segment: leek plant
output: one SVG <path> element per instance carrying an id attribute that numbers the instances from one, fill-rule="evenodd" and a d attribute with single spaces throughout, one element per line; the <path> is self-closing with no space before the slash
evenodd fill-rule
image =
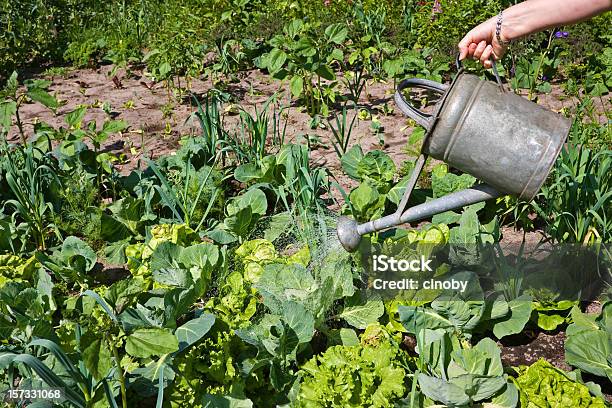
<path id="1" fill-rule="evenodd" d="M 32 237 L 37 248 L 45 250 L 50 233 L 54 232 L 59 241 L 61 238 L 58 228 L 52 221 L 55 217 L 55 210 L 53 204 L 47 199 L 61 184 L 51 157 L 32 145 L 10 147 L 5 144 L 0 147 L 0 152 L 4 159 L 0 163 L 0 174 L 3 174 L 13 198 L 5 201 L 3 211 L 12 210 L 13 222 L 17 225 L 19 220 L 26 224 L 28 232 Z"/>

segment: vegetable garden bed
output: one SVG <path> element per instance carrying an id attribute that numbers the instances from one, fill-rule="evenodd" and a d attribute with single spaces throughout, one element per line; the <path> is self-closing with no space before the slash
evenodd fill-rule
<path id="1" fill-rule="evenodd" d="M 364 222 L 392 213 L 400 202 L 425 132 L 397 111 L 391 97 L 396 80 L 411 75 L 447 82 L 451 77 L 450 58 L 420 47 L 387 50 L 389 30 L 383 27 L 376 38 L 376 7 L 367 4 L 350 22 L 315 23 L 307 18 L 289 18 L 264 40 L 219 42 L 215 50 L 144 48 L 141 57 L 86 69 L 53 67 L 37 74 L 8 75 L 0 106 L 0 396 L 8 406 L 28 406 L 24 401 L 8 400 L 8 389 L 61 389 L 64 399 L 56 405 L 84 407 L 301 407 L 606 407 L 612 400 L 610 268 L 612 133 L 610 128 L 609 69 L 598 67 L 585 83 L 572 76 L 572 66 L 557 71 L 562 47 L 548 40 L 546 74 L 559 73 L 555 79 L 546 79 L 517 62 L 518 71 L 504 76 L 517 93 L 536 95 L 538 103 L 575 119 L 568 141 L 546 184 L 531 204 L 506 197 L 435 216 L 421 223 L 367 236 L 356 254 L 346 253 L 334 235 L 340 214 Z M 467 284 L 465 293 L 440 290 L 374 291 L 373 254 L 412 256 L 425 254 L 434 260 L 432 274 L 413 275 L 423 281 L 460 279 Z M 411 206 L 474 185 L 476 179 L 432 159 L 411 198 Z M 192 72 L 177 55 L 202 61 L 202 72 Z M 254 10 L 222 17 L 238 27 Z M 602 55 L 610 56 L 610 40 L 601 39 Z M 75 41 L 66 55 L 77 53 Z"/>

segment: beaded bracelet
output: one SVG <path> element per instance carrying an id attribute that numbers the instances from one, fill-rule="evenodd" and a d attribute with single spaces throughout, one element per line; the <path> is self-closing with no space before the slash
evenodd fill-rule
<path id="1" fill-rule="evenodd" d="M 500 11 L 497 17 L 496 31 L 495 32 L 496 38 L 499 44 L 504 45 L 502 46 L 507 46 L 512 41 L 505 41 L 501 39 L 501 29 L 503 17 L 503 11 Z"/>

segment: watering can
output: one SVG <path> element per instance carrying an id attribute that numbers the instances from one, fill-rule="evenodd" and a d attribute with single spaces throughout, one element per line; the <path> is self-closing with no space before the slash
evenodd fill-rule
<path id="1" fill-rule="evenodd" d="M 530 101 L 504 89 L 494 64 L 493 69 L 497 82 L 482 80 L 477 76 L 465 73 L 457 59 L 458 73 L 450 85 L 419 78 L 406 79 L 399 84 L 395 96 L 395 101 L 401 111 L 426 129 L 421 155 L 417 159 L 403 197 L 395 213 L 360 225 L 354 220 L 344 217 L 338 221 L 337 234 L 342 245 L 348 252 L 356 250 L 363 235 L 407 223 L 424 219 L 439 213 L 506 195 L 516 195 L 521 199 L 529 201 L 535 196 L 547 177 L 562 147 L 571 127 L 571 121 Z M 451 166 L 476 177 L 484 183 L 405 209 L 428 156 L 444 161 Z M 410 101 L 405 99 L 403 91 L 412 88 L 418 88 L 434 92 L 440 95 L 431 115 L 421 111 Z"/>

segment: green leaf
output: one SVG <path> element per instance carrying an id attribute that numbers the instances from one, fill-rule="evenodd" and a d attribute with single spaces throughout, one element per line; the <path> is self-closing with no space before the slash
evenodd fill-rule
<path id="1" fill-rule="evenodd" d="M 78 238 L 73 236 L 69 236 L 64 241 L 61 251 L 61 257 L 65 264 L 70 266 L 82 274 L 89 272 L 95 266 L 97 259 L 96 254 L 90 246 Z"/>
<path id="2" fill-rule="evenodd" d="M 179 268 L 178 261 L 181 255 L 182 249 L 181 247 L 174 243 L 169 241 L 162 241 L 155 249 L 150 259 L 150 269 L 154 271 L 162 269 L 175 269 Z"/>
<path id="3" fill-rule="evenodd" d="M 352 207 L 354 217 L 360 221 L 365 221 L 379 218 L 383 214 L 385 202 L 385 196 L 381 194 L 367 182 L 362 182 L 359 186 L 350 192 L 349 197 Z"/>
<path id="4" fill-rule="evenodd" d="M 125 279 L 114 282 L 105 292 L 104 297 L 113 307 L 113 309 L 117 311 L 117 313 L 121 313 L 125 307 L 129 302 L 147 289 L 147 282 L 140 278 L 135 278 L 133 279 Z"/>
<path id="5" fill-rule="evenodd" d="M 170 286 L 184 288 L 190 287 L 193 283 L 193 280 L 191 274 L 188 270 L 183 269 L 167 268 L 160 269 L 154 269 L 152 273 L 153 278 L 157 283 Z"/>
<path id="6" fill-rule="evenodd" d="M 356 346 L 360 343 L 358 338 L 357 335 L 353 329 L 342 328 L 339 330 L 339 334 L 342 345 L 347 346 Z"/>
<path id="7" fill-rule="evenodd" d="M 13 71 L 9 78 L 8 77 L 7 83 L 5 89 L 10 92 L 14 94 L 17 90 L 18 86 L 18 75 L 16 71 Z"/>
<path id="8" fill-rule="evenodd" d="M 565 323 L 565 317 L 558 314 L 549 314 L 542 312 L 536 312 L 537 320 L 537 325 L 544 330 L 551 331 L 549 330 L 554 330 L 561 324 Z"/>
<path id="9" fill-rule="evenodd" d="M 236 236 L 226 231 L 220 229 L 216 229 L 206 233 L 206 237 L 210 238 L 213 241 L 221 245 L 227 245 L 237 241 L 238 240 Z"/>
<path id="10" fill-rule="evenodd" d="M 178 339 L 179 347 L 179 352 L 181 352 L 201 339 L 205 335 L 206 335 L 214 324 L 215 320 L 215 316 L 208 313 L 203 313 L 202 315 L 187 322 L 175 330 L 175 335 Z"/>
<path id="11" fill-rule="evenodd" d="M 398 306 L 398 312 L 400 320 L 408 332 L 413 334 L 417 334 L 417 329 L 449 329 L 454 327 L 451 321 L 437 313 L 436 311 L 424 307 L 408 306 Z"/>
<path id="12" fill-rule="evenodd" d="M 471 402 L 469 396 L 467 396 L 462 388 L 452 383 L 421 373 L 418 377 L 418 383 L 421 387 L 421 391 L 428 397 L 432 399 L 443 403 L 449 406 L 466 406 Z"/>
<path id="13" fill-rule="evenodd" d="M 384 186 L 393 180 L 396 170 L 396 166 L 390 157 L 384 152 L 380 150 L 375 150 L 367 153 L 359 163 L 357 167 L 357 172 L 362 180 L 371 180 L 375 181 L 377 186 Z"/>
<path id="14" fill-rule="evenodd" d="M 290 84 L 290 88 L 292 95 L 296 98 L 300 96 L 303 90 L 303 86 L 304 82 L 303 78 L 299 75 L 294 75 L 291 79 Z"/>
<path id="15" fill-rule="evenodd" d="M 251 226 L 257 219 L 253 214 L 250 207 L 246 207 L 239 210 L 233 215 L 229 216 L 224 220 L 224 224 L 227 229 L 233 233 L 238 237 L 244 236 L 248 234 Z"/>
<path id="16" fill-rule="evenodd" d="M 327 41 L 333 43 L 337 44 L 341 44 L 346 38 L 348 34 L 348 29 L 345 24 L 341 23 L 336 23 L 328 26 L 325 30 L 325 34 Z"/>
<path id="17" fill-rule="evenodd" d="M 602 407 L 606 406 L 602 399 L 590 395 L 589 388 L 585 385 L 577 381 L 574 373 L 567 373 L 553 366 L 543 358 L 528 367 L 519 367 L 517 370 L 519 374 L 514 381 L 519 390 L 521 406 L 532 405 L 542 407 L 555 407 L 559 406 L 570 407 Z"/>
<path id="18" fill-rule="evenodd" d="M 64 119 L 68 126 L 74 129 L 80 129 L 82 121 L 85 115 L 87 110 L 87 106 L 81 106 L 76 109 L 70 112 L 66 115 Z"/>
<path id="19" fill-rule="evenodd" d="M 111 353 L 103 336 L 98 333 L 88 331 L 87 333 L 81 336 L 79 345 L 85 366 L 95 379 L 100 380 L 105 377 L 113 366 Z"/>
<path id="20" fill-rule="evenodd" d="M 316 72 L 321 78 L 332 81 L 335 80 L 336 76 L 331 67 L 325 64 L 321 64 L 323 65 L 320 65 L 316 71 Z"/>
<path id="21" fill-rule="evenodd" d="M 529 320 L 532 312 L 532 298 L 528 295 L 523 295 L 508 302 L 508 305 L 510 312 L 507 316 L 495 322 L 493 329 L 494 335 L 499 339 L 509 335 L 520 333 Z"/>
<path id="22" fill-rule="evenodd" d="M 517 387 L 512 383 L 508 382 L 504 388 L 503 388 L 501 393 L 492 398 L 491 402 L 497 407 L 502 408 L 514 408 L 518 406 L 519 400 L 519 395 Z"/>
<path id="23" fill-rule="evenodd" d="M 293 219 L 289 212 L 282 212 L 269 217 L 269 222 L 264 232 L 264 239 L 273 242 L 283 234 L 289 230 Z"/>
<path id="24" fill-rule="evenodd" d="M 27 93 L 28 97 L 34 101 L 38 102 L 51 109 L 54 110 L 59 107 L 59 103 L 56 98 L 43 89 L 38 87 L 33 87 L 28 89 Z"/>
<path id="25" fill-rule="evenodd" d="M 152 356 L 160 356 L 177 351 L 179 348 L 178 338 L 166 329 L 156 328 L 149 328 L 147 329 L 138 329 L 126 338 L 126 351 L 130 356 L 145 358 Z"/>
<path id="26" fill-rule="evenodd" d="M 344 54 L 342 50 L 337 48 L 335 48 L 329 55 L 327 61 L 329 63 L 333 61 L 338 61 L 342 63 L 344 60 Z"/>
<path id="27" fill-rule="evenodd" d="M 284 27 L 284 31 L 287 36 L 292 39 L 296 37 L 301 31 L 304 25 L 303 21 L 299 19 L 295 19 L 287 23 Z"/>
<path id="28" fill-rule="evenodd" d="M 8 100 L 0 103 L 0 130 L 8 131 L 12 123 L 12 116 L 16 114 L 17 109 L 16 102 Z"/>
<path id="29" fill-rule="evenodd" d="M 573 334 L 581 331 L 590 330 L 599 330 L 599 326 L 596 321 L 596 316 L 590 315 L 583 313 L 578 306 L 574 306 L 570 313 L 572 320 L 573 324 L 568 326 L 566 334 L 569 336 Z"/>
<path id="30" fill-rule="evenodd" d="M 149 328 L 154 327 L 159 325 L 150 317 L 151 311 L 140 305 L 135 308 L 127 308 L 118 316 L 118 320 L 121 325 L 126 333 L 129 333 L 136 329 L 141 328 Z"/>
<path id="31" fill-rule="evenodd" d="M 267 208 L 267 200 L 264 192 L 258 188 L 254 188 L 249 190 L 245 193 L 237 197 L 228 204 L 227 209 L 228 215 L 232 216 L 236 214 L 241 210 L 248 207 L 251 209 L 251 213 L 254 214 L 265 215 Z"/>
<path id="32" fill-rule="evenodd" d="M 389 201 L 398 206 L 405 193 L 406 189 L 410 176 L 405 176 L 401 181 L 396 184 L 391 188 L 386 196 Z M 438 223 L 433 221 L 432 221 L 432 223 Z"/>
<path id="33" fill-rule="evenodd" d="M 355 180 L 360 181 L 360 177 L 358 169 L 359 164 L 364 156 L 361 146 L 357 144 L 353 146 L 342 156 L 341 161 L 342 168 L 346 174 L 350 177 Z"/>
<path id="34" fill-rule="evenodd" d="M 476 181 L 476 178 L 468 174 L 464 174 L 458 175 L 447 172 L 440 176 L 440 172 L 432 171 L 432 189 L 434 194 L 434 198 L 438 198 L 446 195 L 450 193 L 465 189 L 473 186 Z"/>
<path id="35" fill-rule="evenodd" d="M 114 322 L 118 321 L 116 316 L 113 310 L 112 309 L 104 299 L 97 293 L 93 291 L 88 289 L 88 290 L 84 291 L 81 296 L 88 296 L 94 299 L 100 306 L 104 311 Z"/>
<path id="36" fill-rule="evenodd" d="M 300 54 L 305 57 L 311 57 L 315 56 L 317 52 L 316 45 L 310 38 L 306 36 L 302 36 L 294 45 L 294 49 L 297 54 Z M 312 65 L 309 67 L 305 67 L 306 69 L 311 70 Z"/>
<path id="37" fill-rule="evenodd" d="M 371 300 L 362 305 L 350 306 L 345 307 L 341 313 L 338 316 L 344 319 L 352 326 L 358 329 L 365 329 L 369 323 L 376 323 L 380 317 L 384 314 L 384 305 L 382 301 L 378 300 Z"/>
<path id="38" fill-rule="evenodd" d="M 202 400 L 203 408 L 252 408 L 253 404 L 250 399 L 243 399 L 227 395 L 218 395 L 206 394 Z"/>
<path id="39" fill-rule="evenodd" d="M 123 120 L 117 121 L 111 120 L 113 121 L 105 121 L 103 125 L 102 132 L 108 135 L 120 132 L 124 130 L 128 127 L 128 123 L 127 122 Z"/>
<path id="40" fill-rule="evenodd" d="M 299 303 L 290 301 L 283 303 L 283 314 L 282 316 L 284 321 L 295 333 L 300 344 L 301 343 L 306 343 L 310 341 L 314 333 L 314 319 L 311 313 L 308 311 Z"/>
<path id="41" fill-rule="evenodd" d="M 208 243 L 202 243 L 200 244 L 196 244 L 183 249 L 180 253 L 179 260 L 182 264 L 189 268 L 193 266 L 196 266 L 202 269 L 210 269 L 215 266 L 216 266 L 219 260 L 219 251 L 216 245 Z"/>
<path id="42" fill-rule="evenodd" d="M 592 374 L 605 377 L 612 381 L 612 334 L 601 330 L 587 330 L 568 336 L 565 343 L 565 358 L 568 364 L 572 365 Z"/>
<path id="43" fill-rule="evenodd" d="M 246 163 L 237 167 L 234 173 L 234 178 L 238 181 L 243 183 L 247 183 L 251 181 L 256 180 L 262 177 L 263 175 L 259 167 L 256 163 Z"/>
<path id="44" fill-rule="evenodd" d="M 476 211 L 469 209 L 465 209 L 460 217 L 458 226 L 451 229 L 450 232 L 449 243 L 454 244 L 460 247 L 467 244 L 476 244 L 480 229 L 480 223 Z"/>
<path id="45" fill-rule="evenodd" d="M 267 62 L 267 68 L 271 74 L 277 73 L 282 68 L 285 63 L 287 59 L 287 54 L 283 51 L 275 47 L 268 55 Z"/>
<path id="46" fill-rule="evenodd" d="M 163 62 L 163 63 L 159 65 L 158 70 L 159 74 L 159 78 L 157 79 L 165 79 L 172 70 L 171 64 L 167 62 Z"/>

